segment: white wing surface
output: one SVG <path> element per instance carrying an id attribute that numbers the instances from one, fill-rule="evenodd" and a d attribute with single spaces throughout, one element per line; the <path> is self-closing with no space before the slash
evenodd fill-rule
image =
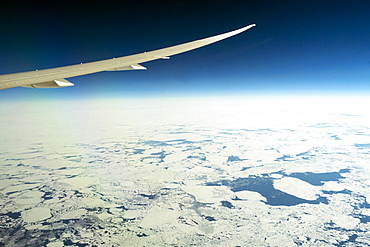
<path id="1" fill-rule="evenodd" d="M 4 89 L 22 86 L 22 87 L 43 88 L 54 88 L 72 86 L 75 85 L 64 78 L 73 77 L 88 74 L 104 71 L 113 71 L 128 70 L 147 69 L 139 64 L 140 63 L 161 59 L 167 59 L 171 56 L 211 44 L 238 34 L 243 32 L 255 26 L 255 23 L 242 28 L 222 34 L 182 44 L 170 47 L 142 53 L 111 59 L 92 62 L 74 65 L 60 67 L 48 69 L 17 73 L 0 75 L 0 89 Z"/>

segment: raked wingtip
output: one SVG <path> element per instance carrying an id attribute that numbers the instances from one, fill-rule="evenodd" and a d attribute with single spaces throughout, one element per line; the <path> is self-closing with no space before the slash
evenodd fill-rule
<path id="1" fill-rule="evenodd" d="M 243 32 L 247 30 L 256 26 L 256 24 L 250 24 L 237 30 L 234 31 L 237 31 L 238 33 Z"/>
<path id="2" fill-rule="evenodd" d="M 248 25 L 244 28 L 248 29 L 256 26 L 256 24 L 254 23 L 249 25 Z"/>

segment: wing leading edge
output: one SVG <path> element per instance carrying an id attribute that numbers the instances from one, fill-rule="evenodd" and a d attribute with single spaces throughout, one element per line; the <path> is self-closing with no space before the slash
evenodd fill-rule
<path id="1" fill-rule="evenodd" d="M 122 57 L 74 65 L 60 67 L 48 69 L 17 73 L 0 75 L 0 90 L 10 88 L 22 86 L 22 87 L 43 88 L 54 88 L 71 86 L 75 85 L 65 79 L 63 79 L 77 76 L 104 71 L 139 70 L 147 69 L 139 64 L 146 62 L 159 59 L 167 59 L 171 56 L 205 46 L 233 36 L 243 32 L 255 26 L 255 23 L 242 28 L 222 34 L 194 41 L 161 49 L 151 51 Z"/>

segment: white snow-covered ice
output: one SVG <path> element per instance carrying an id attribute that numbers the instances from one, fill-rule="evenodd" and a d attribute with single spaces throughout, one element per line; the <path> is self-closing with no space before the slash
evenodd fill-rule
<path id="1" fill-rule="evenodd" d="M 55 246 L 71 245 L 90 246 L 272 246 L 370 246 L 370 212 L 369 172 L 370 136 L 370 112 L 366 107 L 370 102 L 367 98 L 306 98 L 246 97 L 196 98 L 76 100 L 67 104 L 55 101 L 47 103 L 39 101 L 2 104 L 0 124 L 2 131 L 0 135 L 0 219 L 2 223 L 0 243 L 4 245 Z"/>

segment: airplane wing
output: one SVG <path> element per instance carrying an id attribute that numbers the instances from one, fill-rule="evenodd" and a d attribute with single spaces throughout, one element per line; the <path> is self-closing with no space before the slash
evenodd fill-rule
<path id="1" fill-rule="evenodd" d="M 156 50 L 122 57 L 80 64 L 47 69 L 9 74 L 0 75 L 0 90 L 15 87 L 48 88 L 55 88 L 73 86 L 74 84 L 64 79 L 72 77 L 88 74 L 104 71 L 139 70 L 147 69 L 139 64 L 145 62 L 160 59 L 168 59 L 170 56 L 188 51 L 211 44 L 243 32 L 255 26 L 255 23 L 242 28 L 222 34 L 194 41 L 174 46 Z"/>

